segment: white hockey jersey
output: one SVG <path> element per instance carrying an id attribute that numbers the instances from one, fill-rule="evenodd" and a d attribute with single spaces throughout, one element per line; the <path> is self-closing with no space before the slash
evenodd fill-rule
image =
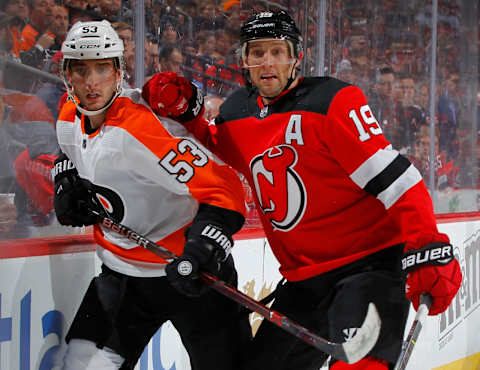
<path id="1" fill-rule="evenodd" d="M 244 213 L 244 193 L 238 175 L 193 138 L 182 125 L 168 118 L 157 118 L 143 101 L 138 90 L 125 89 L 108 110 L 104 124 L 92 134 L 86 134 L 84 116 L 78 112 L 74 103 L 69 100 L 62 108 L 57 123 L 57 136 L 61 149 L 75 165 L 80 176 L 92 182 L 97 198 L 112 218 L 177 254 L 182 254 L 185 239 L 183 233 L 196 215 L 200 202 Z M 94 236 L 98 245 L 97 252 L 102 262 L 113 270 L 132 276 L 164 276 L 165 261 L 113 231 L 94 225 Z"/>

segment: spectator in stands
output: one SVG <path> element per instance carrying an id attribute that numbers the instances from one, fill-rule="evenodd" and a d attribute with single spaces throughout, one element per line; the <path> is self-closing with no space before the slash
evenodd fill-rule
<path id="1" fill-rule="evenodd" d="M 4 102 L 2 93 L 0 93 L 0 194 L 0 239 L 9 238 L 17 224 L 17 214 L 15 205 L 11 195 L 14 194 L 16 185 L 15 176 L 13 168 L 13 158 L 10 151 L 11 143 L 4 127 L 8 124 L 11 108 Z"/>
<path id="2" fill-rule="evenodd" d="M 178 44 L 181 39 L 181 34 L 177 29 L 176 20 L 170 17 L 165 17 L 160 21 L 159 38 L 159 47 L 160 51 L 165 45 L 172 44 Z"/>
<path id="3" fill-rule="evenodd" d="M 69 10 L 70 22 L 71 25 L 75 24 L 78 21 L 88 21 L 95 17 L 97 13 L 95 12 L 90 12 L 85 10 L 81 8 L 74 7 L 67 5 L 65 6 L 67 6 Z"/>
<path id="4" fill-rule="evenodd" d="M 189 15 L 192 17 L 197 16 L 198 14 L 198 5 L 196 1 L 192 0 L 184 0 L 181 7 L 183 11 L 184 11 Z"/>
<path id="5" fill-rule="evenodd" d="M 118 18 L 112 18 L 114 19 L 118 19 L 129 24 L 134 24 L 135 10 L 135 0 L 121 0 L 122 7 L 121 5 L 120 10 L 118 13 Z M 144 0 L 145 25 L 145 30 L 146 28 L 147 33 L 154 33 L 154 28 L 149 28 L 151 27 L 152 19 L 155 15 L 152 6 L 152 0 Z"/>
<path id="6" fill-rule="evenodd" d="M 477 89 L 476 99 L 477 103 L 476 110 L 477 130 L 476 138 L 476 144 L 475 148 L 472 148 L 472 138 L 470 137 L 461 144 L 458 162 L 461 167 L 459 183 L 463 186 L 480 190 L 480 129 L 479 125 L 480 121 L 480 81 L 477 81 Z M 480 210 L 480 192 L 477 198 L 477 210 Z"/>
<path id="7" fill-rule="evenodd" d="M 224 59 L 218 60 L 212 65 L 208 67 L 205 73 L 209 76 L 211 76 L 207 82 L 207 91 L 210 93 L 225 96 L 240 86 L 244 86 L 245 84 L 239 53 L 240 48 L 238 43 L 232 46 Z"/>
<path id="8" fill-rule="evenodd" d="M 182 41 L 181 49 L 184 55 L 184 61 L 183 61 L 185 68 L 183 72 L 186 78 L 192 81 L 193 77 L 192 72 L 193 65 L 196 60 L 195 58 L 198 52 L 198 46 L 196 40 L 190 39 L 186 39 Z"/>
<path id="9" fill-rule="evenodd" d="M 358 29 L 351 29 L 348 36 L 341 46 L 339 58 L 343 59 L 346 58 L 350 61 L 352 69 L 353 80 L 354 84 L 366 91 L 370 90 L 372 77 L 370 72 L 371 70 L 371 64 L 375 59 L 374 50 L 371 49 L 371 41 L 366 37 L 365 32 Z"/>
<path id="10" fill-rule="evenodd" d="M 8 79 L 4 89 L 1 94 L 2 103 L 10 107 L 7 120 L 3 114 L 0 136 L 6 139 L 6 145 L 2 147 L 2 160 L 7 159 L 9 168 L 13 171 L 14 177 L 13 189 L 8 192 L 15 192 L 15 200 L 16 214 L 18 222 L 15 229 L 15 236 L 20 237 L 28 236 L 29 231 L 28 226 L 45 226 L 50 224 L 53 219 L 53 184 L 50 173 L 54 161 L 58 154 L 59 150 L 55 132 L 53 118 L 43 101 L 36 96 L 15 91 L 15 86 L 10 86 Z"/>
<path id="11" fill-rule="evenodd" d="M 146 76 L 150 76 L 157 72 L 161 71 L 159 56 L 159 47 L 158 43 L 151 38 L 147 38 L 145 42 L 145 65 L 146 63 L 145 74 Z"/>
<path id="12" fill-rule="evenodd" d="M 61 43 L 65 38 L 69 28 L 70 27 L 69 22 L 69 11 L 68 7 L 61 5 L 56 4 L 53 9 L 54 23 L 54 32 Z"/>
<path id="13" fill-rule="evenodd" d="M 402 74 L 398 76 L 399 85 L 401 93 L 401 102 L 402 106 L 407 107 L 415 104 L 415 82 L 413 77 L 409 74 Z"/>
<path id="14" fill-rule="evenodd" d="M 441 93 L 439 97 L 437 107 L 438 111 L 439 127 L 440 131 L 439 136 L 439 141 L 440 149 L 446 151 L 448 158 L 457 158 L 459 153 L 457 132 L 459 125 L 459 118 L 462 106 L 461 101 L 461 93 L 459 87 L 459 74 L 455 71 L 450 71 L 449 75 L 445 83 L 442 87 Z"/>
<path id="15" fill-rule="evenodd" d="M 242 24 L 240 0 L 229 0 L 224 3 L 223 7 L 224 11 L 225 23 L 224 29 L 230 34 L 235 41 L 239 41 L 239 31 Z"/>
<path id="16" fill-rule="evenodd" d="M 198 45 L 196 41 L 192 39 L 185 39 L 182 44 L 182 49 L 186 54 L 195 55 L 198 53 Z"/>
<path id="17" fill-rule="evenodd" d="M 218 56 L 215 52 L 215 33 L 212 31 L 205 30 L 198 32 L 197 36 L 198 46 L 198 51 L 197 55 L 193 60 L 192 68 L 200 73 L 198 73 L 193 75 L 193 79 L 195 84 L 201 88 L 206 92 L 206 85 L 204 85 L 204 76 L 211 67 L 215 65 L 218 60 Z"/>
<path id="18" fill-rule="evenodd" d="M 64 85 L 59 78 L 57 83 L 51 82 L 44 82 L 37 92 L 36 91 L 36 96 L 43 100 L 45 104 L 49 109 L 55 121 L 56 121 L 59 111 L 58 105 L 60 100 L 66 92 L 66 90 Z M 60 68 L 59 64 L 63 54 L 59 50 L 51 59 L 49 65 L 49 72 L 55 75 L 60 76 Z"/>
<path id="19" fill-rule="evenodd" d="M 10 16 L 17 17 L 18 21 L 11 25 L 10 31 L 12 34 L 12 38 L 13 44 L 12 51 L 18 58 L 19 56 L 21 41 L 21 32 L 24 26 L 27 24 L 29 16 L 29 8 L 25 0 L 3 0 L 0 7 L 0 11 L 4 12 Z"/>
<path id="20" fill-rule="evenodd" d="M 0 55 L 7 60 L 15 62 L 16 63 L 2 64 L 2 68 L 0 68 L 0 87 L 9 85 L 11 89 L 22 91 L 31 91 L 32 87 L 37 84 L 36 76 L 31 74 L 25 75 L 23 69 L 16 66 L 22 66 L 21 62 L 12 51 L 12 46 L 14 44 L 10 26 L 13 19 L 14 23 L 16 18 L 5 14 L 0 12 Z"/>
<path id="21" fill-rule="evenodd" d="M 128 24 L 124 22 L 116 22 L 112 24 L 112 26 L 122 40 L 124 44 L 124 57 L 126 66 L 124 79 L 129 85 L 133 86 L 134 78 L 135 56 L 135 44 L 133 38 L 133 28 Z"/>
<path id="22" fill-rule="evenodd" d="M 398 86 L 398 103 L 396 106 L 396 114 L 398 122 L 397 144 L 397 149 L 404 154 L 408 154 L 413 142 L 415 134 L 421 124 L 426 124 L 426 111 L 420 106 L 415 103 L 415 83 L 413 77 L 407 74 L 400 74 L 396 79 L 396 83 Z"/>
<path id="23" fill-rule="evenodd" d="M 216 41 L 215 32 L 211 31 L 204 30 L 199 32 L 197 36 L 197 39 L 199 47 L 197 55 L 203 57 L 212 64 L 216 60 L 217 60 L 219 55 L 215 52 L 216 45 Z"/>
<path id="24" fill-rule="evenodd" d="M 337 63 L 335 70 L 335 77 L 341 80 L 352 84 L 354 83 L 354 79 L 352 66 L 351 62 L 347 59 L 342 59 L 341 61 Z"/>
<path id="25" fill-rule="evenodd" d="M 428 112 L 430 108 L 429 106 L 430 96 L 430 85 L 428 81 L 416 81 L 415 101 L 417 105 L 421 106 L 424 110 Z"/>
<path id="26" fill-rule="evenodd" d="M 100 12 L 99 4 L 99 0 L 87 0 L 87 4 L 85 8 L 87 10 L 96 12 Z"/>
<path id="27" fill-rule="evenodd" d="M 415 54 L 417 47 L 417 37 L 410 31 L 397 31 L 394 34 L 390 43 L 389 61 L 395 73 L 402 74 L 408 74 L 413 75 L 418 73 L 418 65 Z"/>
<path id="28" fill-rule="evenodd" d="M 42 69 L 50 55 L 59 50 L 61 44 L 59 40 L 56 40 L 56 35 L 53 33 L 54 29 L 54 17 L 53 12 L 54 4 L 54 0 L 31 0 L 30 17 L 28 24 L 23 29 L 21 33 L 22 42 L 20 48 L 20 57 L 23 63 L 37 68 Z"/>
<path id="29" fill-rule="evenodd" d="M 106 19 L 110 21 L 111 22 L 116 22 L 120 21 L 119 13 L 121 8 L 121 0 L 98 0 L 98 11 L 101 16 L 102 19 Z"/>
<path id="30" fill-rule="evenodd" d="M 16 56 L 13 51 L 14 42 L 12 35 L 12 27 L 15 21 L 15 17 L 10 16 L 3 12 L 0 12 L 0 56 L 5 57 L 12 60 L 17 60 Z"/>
<path id="31" fill-rule="evenodd" d="M 345 40 L 344 45 L 344 51 L 351 62 L 358 64 L 363 65 L 368 63 L 370 58 L 369 53 L 371 44 L 369 40 L 364 32 L 360 30 L 356 30 L 352 35 Z"/>
<path id="32" fill-rule="evenodd" d="M 410 160 L 420 172 L 428 187 L 430 183 L 430 167 L 431 163 L 430 158 L 430 145 L 431 141 L 430 134 L 430 127 L 427 120 L 424 124 L 421 124 L 417 132 L 415 133 L 413 142 L 412 153 Z M 436 183 L 434 185 L 436 189 L 442 190 L 448 187 L 454 187 L 457 181 L 458 172 L 458 168 L 454 163 L 453 159 L 448 160 L 445 152 L 440 150 L 439 143 L 439 131 L 435 130 L 435 138 L 434 157 L 433 164 L 435 169 L 434 174 Z"/>
<path id="33" fill-rule="evenodd" d="M 28 20 L 30 12 L 26 0 L 3 0 L 0 6 L 0 10 L 8 14 L 9 15 L 19 17 L 24 24 L 26 24 Z"/>
<path id="34" fill-rule="evenodd" d="M 393 88 L 395 80 L 395 75 L 393 69 L 387 65 L 377 70 L 376 81 L 373 92 L 368 100 L 373 112 L 375 112 L 375 116 L 386 137 L 393 145 L 396 150 L 398 143 L 397 133 L 398 135 L 398 123 L 395 116 L 396 109 L 393 97 Z"/>
<path id="35" fill-rule="evenodd" d="M 184 57 L 182 51 L 177 47 L 173 45 L 166 45 L 162 50 L 159 55 L 160 63 L 160 67 L 161 71 L 166 72 L 175 72 L 178 74 L 182 75 L 182 68 Z"/>
<path id="36" fill-rule="evenodd" d="M 232 40 L 231 36 L 228 32 L 223 29 L 219 29 L 215 31 L 215 51 L 214 53 L 218 59 L 222 59 L 226 57 L 232 45 Z"/>
<path id="37" fill-rule="evenodd" d="M 66 0 L 65 3 L 65 5 L 71 8 L 73 7 L 74 8 L 85 10 L 87 10 L 88 4 L 88 0 Z M 70 22 L 73 24 L 76 22 Z"/>
<path id="38" fill-rule="evenodd" d="M 65 6 L 61 5 L 54 5 L 53 10 L 53 17 L 54 21 L 51 29 L 56 36 L 56 41 L 57 45 L 52 51 L 53 55 L 50 55 L 43 69 L 49 72 L 56 74 L 56 71 L 52 71 L 52 67 L 56 69 L 56 66 L 51 66 L 54 56 L 58 53 L 60 53 L 60 46 L 63 41 L 64 40 L 70 25 L 69 24 L 69 8 Z M 55 62 L 58 66 L 58 56 Z"/>
<path id="39" fill-rule="evenodd" d="M 220 14 L 217 9 L 216 1 L 212 0 L 205 0 L 200 7 L 200 14 L 196 17 L 195 22 L 195 31 L 208 30 L 213 31 L 224 28 L 225 24 L 223 17 Z"/>
<path id="40" fill-rule="evenodd" d="M 4 127 L 10 122 L 10 116 L 12 108 L 4 100 L 3 93 L 0 93 L 0 193 L 9 193 L 13 192 L 15 184 L 15 178 L 12 164 L 14 159 L 10 150 L 11 143 Z"/>

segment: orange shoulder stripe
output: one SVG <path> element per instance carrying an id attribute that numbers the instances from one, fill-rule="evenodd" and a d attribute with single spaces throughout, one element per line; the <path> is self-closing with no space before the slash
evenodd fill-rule
<path id="1" fill-rule="evenodd" d="M 236 211 L 244 215 L 245 211 L 243 187 L 237 174 L 227 165 L 218 163 L 210 157 L 207 164 L 200 167 L 194 164 L 196 158 L 190 149 L 183 153 L 179 152 L 179 144 L 186 139 L 195 146 L 200 144 L 192 137 L 174 137 L 164 128 L 160 121 L 146 106 L 132 102 L 129 98 L 121 97 L 116 100 L 121 100 L 121 104 L 113 104 L 112 108 L 107 117 L 107 124 L 120 127 L 128 132 L 155 154 L 160 159 L 164 158 L 169 152 L 174 151 L 176 155 L 169 161 L 174 166 L 181 161 L 190 166 L 194 172 L 192 178 L 185 183 L 193 197 L 200 202 Z"/>
<path id="2" fill-rule="evenodd" d="M 76 107 L 74 102 L 70 100 L 67 100 L 63 106 L 59 113 L 58 120 L 70 122 L 74 122 L 76 114 Z"/>

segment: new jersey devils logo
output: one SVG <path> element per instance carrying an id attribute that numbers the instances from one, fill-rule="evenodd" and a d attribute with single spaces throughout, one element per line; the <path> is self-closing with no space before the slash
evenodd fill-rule
<path id="1" fill-rule="evenodd" d="M 262 154 L 256 157 L 251 161 L 250 166 L 258 198 L 263 211 L 270 219 L 271 224 L 277 229 L 284 231 L 289 231 L 299 222 L 305 210 L 306 204 L 306 193 L 304 185 L 299 176 L 293 169 L 298 159 L 297 153 L 294 148 L 288 145 L 280 145 L 269 149 Z"/>

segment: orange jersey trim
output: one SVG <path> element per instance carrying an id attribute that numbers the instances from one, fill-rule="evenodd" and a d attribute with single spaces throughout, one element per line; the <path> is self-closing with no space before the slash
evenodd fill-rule
<path id="1" fill-rule="evenodd" d="M 94 239 L 98 245 L 125 259 L 143 262 L 163 264 L 167 264 L 168 262 L 146 249 L 140 246 L 130 249 L 126 249 L 116 245 L 106 240 L 102 230 L 99 225 L 94 225 L 93 233 Z M 182 254 L 185 242 L 185 235 L 184 237 L 185 230 L 190 224 L 178 230 L 157 242 L 155 243 L 179 256 Z"/>
<path id="2" fill-rule="evenodd" d="M 113 104 L 107 113 L 106 126 L 117 126 L 123 128 L 155 154 L 159 159 L 163 158 L 170 149 L 175 150 L 172 139 L 176 140 L 177 145 L 184 137 L 173 137 L 161 124 L 158 118 L 146 107 L 135 103 L 125 97 L 117 98 L 119 104 Z M 187 185 L 192 196 L 200 202 L 236 211 L 245 216 L 244 195 L 243 187 L 237 174 L 228 165 L 220 165 L 210 158 L 206 166 L 200 168 Z M 174 164 L 181 160 L 191 162 L 194 158 L 188 153 L 183 156 L 179 156 Z"/>

